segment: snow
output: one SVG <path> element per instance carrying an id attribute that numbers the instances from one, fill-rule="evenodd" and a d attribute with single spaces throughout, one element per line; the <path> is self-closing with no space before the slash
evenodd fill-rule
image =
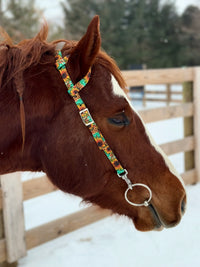
<path id="1" fill-rule="evenodd" d="M 28 255 L 19 261 L 19 267 L 53 267 L 57 266 L 62 267 L 70 266 L 77 267 L 81 266 L 86 267 L 134 267 L 177 267 L 200 266 L 200 256 L 199 252 L 200 246 L 199 242 L 200 232 L 200 214 L 199 210 L 200 202 L 200 184 L 186 187 L 188 196 L 187 210 L 180 224 L 174 228 L 170 229 L 166 229 L 160 232 L 155 231 L 143 233 L 136 230 L 129 219 L 115 215 L 56 239 L 38 247 L 28 251 Z M 81 199 L 58 191 L 44 196 L 29 200 L 24 203 L 26 230 L 84 208 L 84 204 L 80 204 Z M 149 124 L 147 126 L 153 137 L 159 144 L 177 139 L 183 137 L 183 127 L 182 118 Z M 173 163 L 180 173 L 184 171 L 183 158 L 183 153 L 178 154 L 170 157 Z M 163 103 L 158 104 L 163 106 Z M 147 107 L 152 104 L 148 104 Z"/>

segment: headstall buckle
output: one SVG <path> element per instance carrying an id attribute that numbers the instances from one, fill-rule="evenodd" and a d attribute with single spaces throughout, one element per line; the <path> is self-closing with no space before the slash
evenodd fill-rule
<path id="1" fill-rule="evenodd" d="M 88 109 L 89 108 L 86 108 L 80 111 L 79 112 L 80 115 L 82 120 L 86 127 L 87 126 L 88 126 L 92 124 L 93 122 L 94 124 L 94 121 Z"/>

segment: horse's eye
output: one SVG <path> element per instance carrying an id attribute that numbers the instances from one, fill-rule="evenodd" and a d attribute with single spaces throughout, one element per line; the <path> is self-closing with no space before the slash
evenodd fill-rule
<path id="1" fill-rule="evenodd" d="M 129 125 L 130 122 L 129 121 L 124 112 L 121 113 L 117 114 L 113 117 L 109 118 L 108 117 L 108 122 L 116 126 L 125 126 Z"/>

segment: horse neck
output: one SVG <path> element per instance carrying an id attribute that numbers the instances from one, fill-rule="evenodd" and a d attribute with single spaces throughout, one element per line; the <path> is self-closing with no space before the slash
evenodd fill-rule
<path id="1" fill-rule="evenodd" d="M 19 100 L 17 94 L 14 94 L 12 88 L 6 87 L 2 90 L 0 90 L 0 174 L 2 174 L 10 172 L 27 170 L 31 170 L 35 171 L 39 169 L 37 163 L 36 165 L 35 160 L 30 160 L 31 145 L 27 143 L 22 153 L 22 136 L 20 119 Z"/>

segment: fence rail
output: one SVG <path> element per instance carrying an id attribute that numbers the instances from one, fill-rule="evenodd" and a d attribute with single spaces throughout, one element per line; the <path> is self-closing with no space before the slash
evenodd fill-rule
<path id="1" fill-rule="evenodd" d="M 192 103 L 192 101 L 173 106 L 169 106 L 145 110 L 139 112 L 145 123 L 149 123 L 180 117 L 188 118 L 193 116 L 194 126 L 194 131 L 189 135 L 181 139 L 162 144 L 161 147 L 167 155 L 170 155 L 182 152 L 187 153 L 194 150 L 195 160 L 195 166 L 185 171 L 182 176 L 186 184 L 192 184 L 200 180 L 200 166 L 199 162 L 200 156 L 200 136 L 198 137 L 200 130 L 200 68 L 186 68 L 182 69 L 151 70 L 131 71 L 124 71 L 123 74 L 129 86 L 136 86 L 150 84 L 178 83 L 193 82 L 193 86 L 195 99 Z M 25 238 L 26 246 L 27 250 L 40 245 L 53 239 L 111 215 L 111 211 L 101 209 L 95 206 L 90 207 L 29 230 L 23 233 Z M 19 208 L 23 201 L 50 193 L 57 190 L 48 180 L 46 176 L 40 177 L 26 181 L 21 184 L 22 188 L 21 199 L 17 205 Z M 12 226 L 9 221 L 12 217 L 8 216 L 5 222 L 7 225 L 7 235 L 0 239 L 0 262 L 7 260 L 11 262 L 18 259 L 23 255 L 25 255 L 22 241 L 19 246 L 15 251 L 15 246 L 12 246 L 12 236 L 9 243 L 8 239 L 9 235 L 13 233 Z M 1 177 L 0 204 L 0 211 L 3 211 L 6 215 L 12 205 L 9 201 L 5 203 L 5 189 L 9 187 L 6 183 L 8 176 L 14 176 L 17 174 L 11 174 Z M 17 222 L 19 229 L 23 229 L 23 221 Z M 18 190 L 16 194 L 20 194 L 21 190 Z M 14 238 L 17 240 L 18 236 Z"/>
<path id="2" fill-rule="evenodd" d="M 164 102 L 168 105 L 171 103 L 179 103 L 183 102 L 183 92 L 181 91 L 173 91 L 170 84 L 166 84 L 165 87 L 166 87 L 165 90 L 156 90 L 156 85 L 153 86 L 155 86 L 154 90 L 150 90 L 145 87 L 145 86 L 140 89 L 135 88 L 131 87 L 129 92 L 130 92 L 129 98 L 133 101 L 142 101 L 144 107 L 148 101 L 149 102 Z M 176 97 L 175 99 L 174 96 L 176 96 Z M 178 96 L 180 97 L 177 98 L 177 96 Z"/>
<path id="3" fill-rule="evenodd" d="M 190 81 L 193 81 L 194 78 L 195 68 L 191 67 L 187 68 L 178 68 L 164 69 L 146 70 L 124 71 L 122 72 L 127 84 L 127 86 L 139 86 L 153 84 L 173 84 L 182 83 Z"/>

